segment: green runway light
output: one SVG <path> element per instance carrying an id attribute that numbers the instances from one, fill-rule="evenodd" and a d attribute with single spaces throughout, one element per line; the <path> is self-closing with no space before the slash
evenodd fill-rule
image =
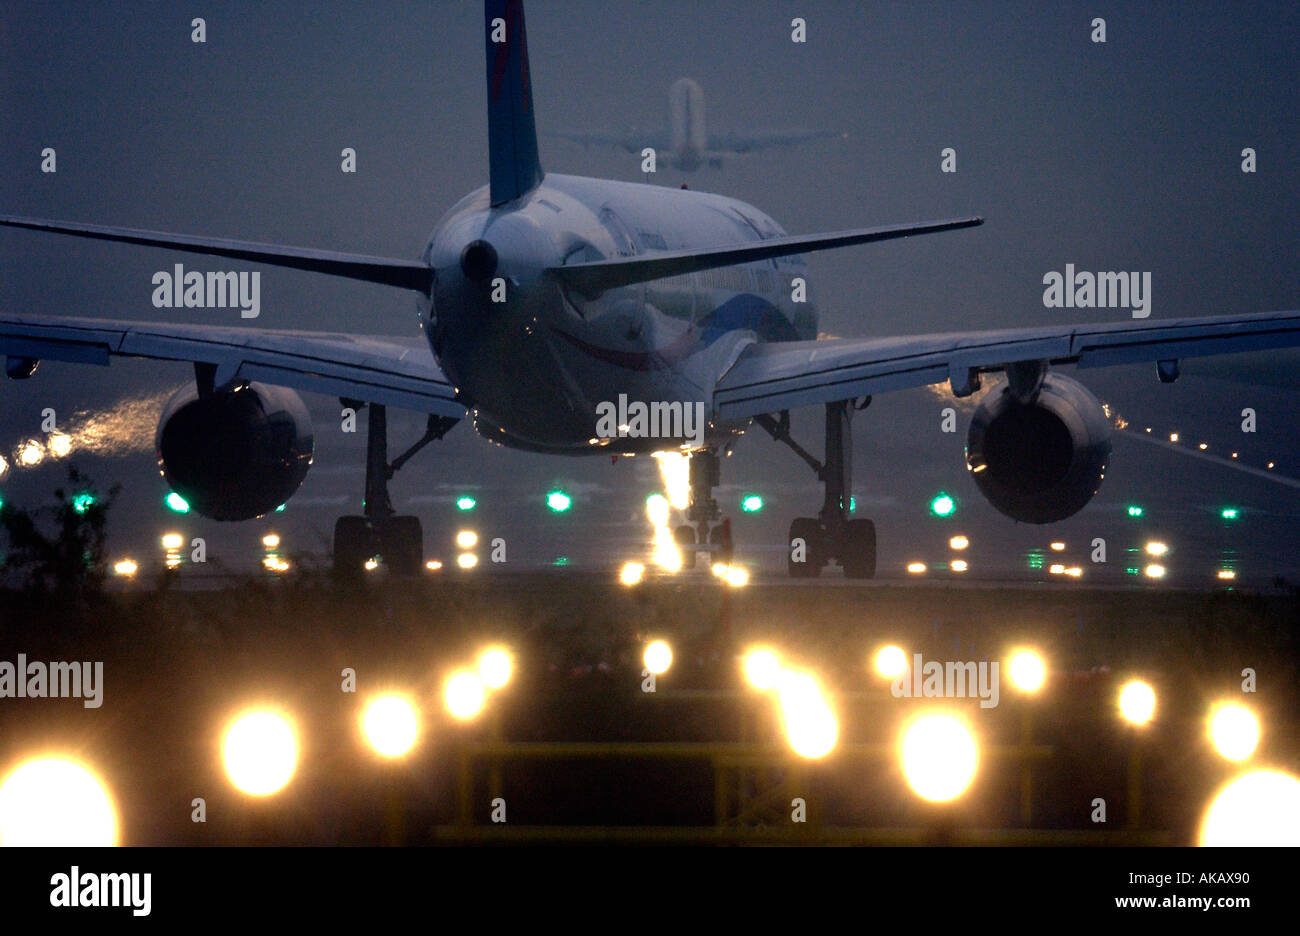
<path id="1" fill-rule="evenodd" d="M 284 512 L 286 508 L 287 504 L 281 504 L 276 508 L 275 512 L 279 513 L 280 512 Z"/>
<path id="2" fill-rule="evenodd" d="M 559 489 L 548 492 L 546 500 L 547 506 L 553 511 L 558 513 L 566 511 L 570 508 L 572 501 L 570 497 L 564 492 Z"/>
<path id="3" fill-rule="evenodd" d="M 1226 507 L 1221 510 L 1221 517 L 1226 520 L 1233 520 L 1238 519 L 1240 513 L 1238 509 L 1233 507 Z"/>
<path id="4" fill-rule="evenodd" d="M 746 496 L 742 499 L 741 506 L 743 512 L 759 512 L 763 507 L 763 500 L 761 496 L 755 494 L 751 494 Z"/>
<path id="5" fill-rule="evenodd" d="M 563 567 L 569 565 L 569 559 L 565 556 L 555 558 L 553 565 Z"/>
<path id="6" fill-rule="evenodd" d="M 94 496 L 88 493 L 81 493 L 74 497 L 72 503 L 73 509 L 79 514 L 83 514 L 95 504 L 95 500 Z"/>
<path id="7" fill-rule="evenodd" d="M 1128 505 L 1127 510 L 1128 516 L 1136 518 L 1143 516 L 1143 508 L 1137 505 Z"/>
<path id="8" fill-rule="evenodd" d="M 930 510 L 935 516 L 942 517 L 947 517 L 954 513 L 956 505 L 953 497 L 941 491 L 930 503 Z"/>
<path id="9" fill-rule="evenodd" d="M 1131 575 L 1136 575 L 1140 574 L 1140 568 L 1130 566 L 1125 568 L 1125 573 Z"/>
<path id="10" fill-rule="evenodd" d="M 458 510 L 463 511 L 472 511 L 476 506 L 476 499 L 470 496 L 466 495 L 458 498 L 455 503 Z"/>
<path id="11" fill-rule="evenodd" d="M 853 496 L 851 496 L 849 502 L 849 511 L 853 513 L 856 509 L 856 498 Z"/>
<path id="12" fill-rule="evenodd" d="M 190 512 L 190 507 L 187 501 L 180 495 L 175 492 L 169 492 L 165 499 L 165 505 L 171 510 L 178 513 L 184 514 Z"/>

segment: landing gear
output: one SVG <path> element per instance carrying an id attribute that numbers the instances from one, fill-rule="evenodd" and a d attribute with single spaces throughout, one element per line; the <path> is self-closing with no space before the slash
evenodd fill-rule
<path id="1" fill-rule="evenodd" d="M 674 538 L 682 555 L 683 568 L 694 568 L 701 552 L 707 554 L 720 553 L 719 561 L 729 562 L 731 544 L 729 524 L 721 515 L 721 511 L 713 495 L 713 489 L 720 484 L 720 457 L 715 449 L 707 449 L 691 455 L 689 461 L 690 501 L 687 511 L 687 523 L 674 529 Z"/>
<path id="2" fill-rule="evenodd" d="M 826 404 L 825 460 L 820 462 L 795 442 L 789 432 L 790 422 L 788 412 L 782 412 L 779 418 L 767 415 L 757 417 L 756 422 L 778 441 L 788 446 L 815 471 L 825 490 L 823 505 L 818 518 L 795 518 L 790 527 L 789 575 L 795 578 L 815 578 L 831 560 L 836 560 L 843 569 L 846 578 L 863 579 L 874 577 L 876 566 L 876 540 L 874 523 L 870 520 L 850 517 L 851 465 L 852 461 L 851 422 L 854 409 L 863 409 L 871 402 L 868 396 L 859 406 L 848 400 Z"/>
<path id="3" fill-rule="evenodd" d="M 391 505 L 387 484 L 392 477 L 413 455 L 430 442 L 439 439 L 459 421 L 453 418 L 433 415 L 429 416 L 425 435 L 390 464 L 387 460 L 387 433 L 386 406 L 369 403 L 367 422 L 367 447 L 364 516 L 345 516 L 338 519 L 335 526 L 333 558 L 336 577 L 344 581 L 353 581 L 361 577 L 368 561 L 378 558 L 394 576 L 409 577 L 418 574 L 424 562 L 422 532 L 419 517 L 396 515 Z M 358 408 L 363 405 L 344 400 L 345 404 Z"/>

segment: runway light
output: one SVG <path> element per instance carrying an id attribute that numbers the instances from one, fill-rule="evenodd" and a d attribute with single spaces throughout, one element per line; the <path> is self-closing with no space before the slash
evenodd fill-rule
<path id="1" fill-rule="evenodd" d="M 742 500 L 741 505 L 742 511 L 752 513 L 761 511 L 764 504 L 762 497 L 756 494 L 748 494 Z"/>
<path id="2" fill-rule="evenodd" d="M 442 567 L 442 562 L 438 560 L 428 560 L 425 564 L 428 571 L 439 571 Z"/>
<path id="3" fill-rule="evenodd" d="M 0 477 L 2 477 L 7 473 L 9 466 L 8 461 L 0 454 Z"/>
<path id="4" fill-rule="evenodd" d="M 1221 517 L 1225 520 L 1235 520 L 1239 518 L 1240 513 L 1238 508 L 1232 507 L 1226 507 L 1221 510 Z"/>
<path id="5" fill-rule="evenodd" d="M 961 559 L 956 559 L 951 562 L 950 567 L 953 572 L 959 573 L 963 573 L 967 571 L 968 565 L 966 561 Z"/>
<path id="6" fill-rule="evenodd" d="M 113 570 L 116 575 L 126 577 L 133 577 L 138 571 L 138 565 L 134 560 L 127 558 L 114 563 Z"/>
<path id="7" fill-rule="evenodd" d="M 1198 446 L 1199 450 L 1204 451 L 1208 449 L 1208 445 L 1205 443 L 1200 443 Z"/>
<path id="8" fill-rule="evenodd" d="M 1127 513 L 1129 517 L 1137 518 L 1142 516 L 1144 512 L 1143 507 L 1136 505 L 1129 505 L 1127 508 Z"/>
<path id="9" fill-rule="evenodd" d="M 44 451 L 40 443 L 35 440 L 29 440 L 20 446 L 17 453 L 17 459 L 20 464 L 25 467 L 32 467 L 40 463 L 44 457 Z"/>
<path id="10" fill-rule="evenodd" d="M 472 553 L 461 553 L 457 558 L 457 564 L 459 568 L 468 570 L 473 568 L 477 565 L 478 559 L 476 555 Z"/>
<path id="11" fill-rule="evenodd" d="M 1236 762 L 1245 761 L 1257 748 L 1260 732 L 1259 722 L 1254 713 L 1240 703 L 1220 703 L 1212 709 L 1208 724 L 1211 741 L 1219 754 L 1226 759 Z"/>
<path id="12" fill-rule="evenodd" d="M 913 574 L 924 574 L 927 568 L 925 562 L 915 561 L 908 564 L 906 568 L 907 572 Z"/>
<path id="13" fill-rule="evenodd" d="M 170 550 L 175 550 L 179 549 L 183 546 L 184 540 L 182 535 L 178 533 L 166 533 L 161 539 L 161 543 L 164 548 Z"/>
<path id="14" fill-rule="evenodd" d="M 1229 569 L 1222 569 L 1217 572 L 1217 578 L 1221 580 L 1226 580 L 1228 581 L 1236 579 L 1236 571 Z"/>
<path id="15" fill-rule="evenodd" d="M 959 551 L 966 549 L 969 545 L 969 539 L 963 535 L 958 535 L 951 538 L 949 541 L 950 548 L 954 550 Z"/>
<path id="16" fill-rule="evenodd" d="M 643 578 L 645 570 L 645 566 L 641 563 L 628 561 L 624 564 L 620 571 L 620 581 L 625 585 L 630 586 L 638 584 Z"/>
<path id="17" fill-rule="evenodd" d="M 907 667 L 907 660 L 905 652 L 899 647 L 895 645 L 886 645 L 876 652 L 874 664 L 878 674 L 887 679 L 894 679 L 903 673 Z"/>
<path id="18" fill-rule="evenodd" d="M 1019 691 L 1031 694 L 1038 692 L 1044 686 L 1046 675 L 1046 665 L 1044 659 L 1035 651 L 1028 648 L 1013 652 L 1008 662 L 1008 671 L 1013 687 Z"/>
<path id="19" fill-rule="evenodd" d="M 189 512 L 191 508 L 187 501 L 180 495 L 175 492 L 169 492 L 166 496 L 164 501 L 166 506 L 175 513 L 185 514 Z"/>
<path id="20" fill-rule="evenodd" d="M 263 566 L 269 571 L 279 573 L 287 572 L 290 568 L 290 563 L 286 560 L 277 556 L 268 556 L 263 559 Z"/>
<path id="21" fill-rule="evenodd" d="M 273 533 L 262 536 L 262 543 L 265 548 L 270 549 L 274 549 L 278 547 L 281 541 L 279 536 Z"/>
<path id="22" fill-rule="evenodd" d="M 72 505 L 75 512 L 79 514 L 85 514 L 87 510 L 94 506 L 96 502 L 96 498 L 92 495 L 88 493 L 79 493 L 72 499 Z"/>
<path id="23" fill-rule="evenodd" d="M 1150 556 L 1157 557 L 1164 555 L 1168 552 L 1167 544 L 1157 541 L 1150 541 L 1145 546 L 1145 550 Z"/>
<path id="24" fill-rule="evenodd" d="M 1056 563 L 1051 565 L 1050 565 L 1048 570 L 1050 574 L 1057 575 L 1065 574 L 1066 568 L 1062 563 Z"/>
<path id="25" fill-rule="evenodd" d="M 1199 836 L 1200 846 L 1293 846 L 1300 842 L 1300 780 L 1288 774 L 1273 770 L 1256 770 L 1238 777 L 1226 784 L 1214 797 L 1202 821 Z"/>
<path id="26" fill-rule="evenodd" d="M 736 588 L 745 587 L 749 581 L 749 573 L 744 567 L 733 564 L 726 567 L 724 579 L 729 587 Z"/>
<path id="27" fill-rule="evenodd" d="M 1151 686 L 1140 680 L 1132 680 L 1122 687 L 1119 698 L 1119 706 L 1122 717 L 1131 724 L 1138 726 L 1144 726 L 1152 720 L 1155 711 L 1156 697 Z"/>
<path id="28" fill-rule="evenodd" d="M 1049 547 L 1052 551 L 1059 552 L 1066 550 L 1066 543 L 1059 541 L 1051 542 Z"/>
<path id="29" fill-rule="evenodd" d="M 655 675 L 662 675 L 670 668 L 672 661 L 672 652 L 670 647 L 664 640 L 655 640 L 646 647 L 643 656 L 643 660 L 646 670 Z"/>
<path id="30" fill-rule="evenodd" d="M 1170 442 L 1177 443 L 1179 440 L 1179 433 L 1171 433 L 1170 438 Z"/>
<path id="31" fill-rule="evenodd" d="M 238 790 L 252 796 L 269 796 L 281 790 L 289 783 L 295 770 L 298 756 L 298 744 L 295 731 L 287 717 L 270 709 L 257 709 L 241 714 L 228 727 L 222 743 L 222 759 L 228 778 Z"/>
<path id="32" fill-rule="evenodd" d="M 448 679 L 444 689 L 444 698 L 446 706 L 451 715 L 460 720 L 470 720 L 480 713 L 484 705 L 486 693 L 484 684 L 477 674 L 466 670 L 454 672 Z"/>
<path id="33" fill-rule="evenodd" d="M 478 543 L 478 536 L 476 532 L 469 530 L 463 530 L 458 532 L 456 539 L 457 546 L 462 549 L 471 549 Z"/>
<path id="34" fill-rule="evenodd" d="M 928 714 L 914 719 L 904 730 L 901 743 L 901 756 L 904 773 L 913 791 L 924 800 L 941 803 L 955 800 L 968 789 L 974 778 L 978 765 L 978 752 L 975 740 L 968 728 L 956 717 L 945 714 Z"/>
<path id="35" fill-rule="evenodd" d="M 512 673 L 513 665 L 511 656 L 504 648 L 494 647 L 485 650 L 478 659 L 478 667 L 479 677 L 487 688 L 493 690 L 499 690 L 509 683 Z"/>
<path id="36" fill-rule="evenodd" d="M 947 517 L 954 513 L 956 505 L 953 497 L 943 492 L 934 497 L 930 503 L 930 510 L 935 516 L 942 517 Z"/>
<path id="37" fill-rule="evenodd" d="M 838 722 L 814 677 L 806 673 L 782 671 L 778 678 L 779 700 L 782 720 L 788 742 L 796 754 L 807 759 L 819 759 L 830 753 L 838 741 Z"/>
<path id="38" fill-rule="evenodd" d="M 414 746 L 419 732 L 418 717 L 414 706 L 409 698 L 401 694 L 391 693 L 375 697 L 365 708 L 362 718 L 362 730 L 367 741 L 375 752 L 386 758 L 399 758 L 409 753 Z"/>
<path id="39" fill-rule="evenodd" d="M 1082 567 L 1076 566 L 1068 567 L 1064 570 L 1066 575 L 1074 578 L 1078 578 L 1082 577 L 1083 573 Z"/>
<path id="40" fill-rule="evenodd" d="M 668 523 L 670 506 L 668 499 L 664 495 L 657 493 L 652 493 L 646 499 L 647 516 L 652 526 L 664 526 Z"/>
<path id="41" fill-rule="evenodd" d="M 1149 564 L 1145 569 L 1145 574 L 1148 578 L 1157 579 L 1163 578 L 1166 574 L 1166 569 L 1163 565 L 1157 564 Z"/>
<path id="42" fill-rule="evenodd" d="M 546 503 L 549 509 L 557 513 L 569 510 L 572 502 L 571 497 L 561 490 L 554 490 L 547 493 Z"/>
<path id="43" fill-rule="evenodd" d="M 119 832 L 117 810 L 103 782 L 86 766 L 68 758 L 53 756 L 27 760 L 11 771 L 0 785 L 0 846 L 113 846 L 118 844 Z"/>
<path id="44" fill-rule="evenodd" d="M 759 691 L 768 691 L 776 686 L 780 673 L 780 663 L 776 653 L 770 649 L 761 647 L 750 650 L 744 657 L 744 671 L 747 680 L 753 688 Z"/>
<path id="45" fill-rule="evenodd" d="M 470 496 L 466 495 L 458 498 L 455 503 L 458 510 L 463 511 L 470 511 L 474 509 L 476 505 L 476 499 Z"/>
<path id="46" fill-rule="evenodd" d="M 56 457 L 65 457 L 70 453 L 72 446 L 72 440 L 67 434 L 54 434 L 49 437 L 48 448 L 50 453 Z"/>

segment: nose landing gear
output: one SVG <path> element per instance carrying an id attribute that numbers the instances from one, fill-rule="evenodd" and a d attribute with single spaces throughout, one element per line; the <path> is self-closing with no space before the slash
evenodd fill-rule
<path id="1" fill-rule="evenodd" d="M 424 562 L 421 524 L 418 517 L 397 515 L 392 507 L 388 492 L 387 482 L 417 452 L 429 443 L 442 438 L 459 420 L 430 414 L 424 436 L 390 464 L 387 460 L 387 432 L 386 407 L 379 404 L 368 404 L 366 474 L 363 516 L 342 516 L 335 523 L 333 556 L 335 576 L 342 581 L 355 581 L 364 573 L 367 562 L 378 557 L 394 576 L 408 577 L 417 575 Z M 365 404 L 344 400 L 343 404 L 359 408 Z"/>

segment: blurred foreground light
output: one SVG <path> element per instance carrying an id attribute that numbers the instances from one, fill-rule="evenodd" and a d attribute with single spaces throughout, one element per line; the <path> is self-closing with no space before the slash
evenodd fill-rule
<path id="1" fill-rule="evenodd" d="M 654 640 L 646 648 L 643 655 L 643 661 L 646 669 L 652 674 L 661 675 L 670 668 L 672 661 L 672 652 L 668 643 L 662 640 Z"/>
<path id="2" fill-rule="evenodd" d="M 104 784 L 89 768 L 73 760 L 60 757 L 42 757 L 26 761 L 10 772 L 0 784 L 0 846 L 115 846 L 119 835 L 117 810 Z"/>
<path id="3" fill-rule="evenodd" d="M 428 560 L 425 564 L 427 570 L 432 571 L 439 571 L 442 567 L 442 562 L 438 560 Z"/>
<path id="4" fill-rule="evenodd" d="M 65 457 L 70 453 L 72 446 L 72 439 L 65 434 L 57 433 L 50 436 L 48 444 L 48 449 L 51 454 L 56 457 Z"/>
<path id="5" fill-rule="evenodd" d="M 407 696 L 394 693 L 380 695 L 368 703 L 362 715 L 362 729 L 367 741 L 375 752 L 384 757 L 395 758 L 404 756 L 414 747 L 419 731 L 418 717 L 414 706 Z"/>
<path id="6" fill-rule="evenodd" d="M 1046 675 L 1046 664 L 1042 657 L 1035 650 L 1023 649 L 1013 653 L 1008 663 L 1008 670 L 1013 687 L 1022 692 L 1033 694 L 1039 691 L 1044 686 Z"/>
<path id="7" fill-rule="evenodd" d="M 631 586 L 639 583 L 643 578 L 645 570 L 645 566 L 641 563 L 629 561 L 623 565 L 620 571 L 620 581 L 625 585 Z"/>
<path id="8" fill-rule="evenodd" d="M 1145 547 L 1145 551 L 1150 555 L 1154 557 L 1158 557 L 1166 554 L 1168 550 L 1167 544 L 1159 541 L 1149 541 Z"/>
<path id="9" fill-rule="evenodd" d="M 472 719 L 480 713 L 485 701 L 485 686 L 477 674 L 466 670 L 454 672 L 448 679 L 444 689 L 444 698 L 447 709 L 453 717 L 462 720 Z"/>
<path id="10" fill-rule="evenodd" d="M 906 568 L 907 572 L 911 574 L 923 574 L 926 570 L 926 564 L 923 562 L 915 561 L 909 563 Z"/>
<path id="11" fill-rule="evenodd" d="M 958 551 L 966 549 L 969 545 L 969 539 L 964 535 L 958 535 L 951 538 L 949 541 L 950 548 Z"/>
<path id="12" fill-rule="evenodd" d="M 975 740 L 968 728 L 956 717 L 945 714 L 931 714 L 917 717 L 904 729 L 901 745 L 902 766 L 908 783 L 917 795 L 930 802 L 949 802 L 958 798 L 968 789 L 974 778 L 978 765 L 978 752 Z"/>
<path id="13" fill-rule="evenodd" d="M 1119 702 L 1120 711 L 1123 718 L 1130 723 L 1137 726 L 1144 726 L 1152 720 L 1156 704 L 1156 696 L 1151 686 L 1140 680 L 1132 680 L 1123 686 L 1120 693 Z"/>
<path id="14" fill-rule="evenodd" d="M 782 720 L 789 744 L 796 754 L 807 759 L 819 759 L 830 753 L 838 741 L 838 722 L 816 679 L 808 673 L 782 671 L 777 679 Z"/>
<path id="15" fill-rule="evenodd" d="M 471 549 L 478 543 L 478 536 L 476 532 L 471 530 L 462 530 L 457 533 L 456 539 L 456 543 L 458 547 L 465 550 Z"/>
<path id="16" fill-rule="evenodd" d="M 165 505 L 174 512 L 184 514 L 188 513 L 191 509 L 187 501 L 180 495 L 174 491 L 167 494 L 165 500 Z"/>
<path id="17" fill-rule="evenodd" d="M 462 553 L 457 558 L 457 565 L 463 569 L 469 569 L 473 568 L 477 565 L 478 559 L 476 555 L 472 553 Z"/>
<path id="18" fill-rule="evenodd" d="M 1199 833 L 1199 845 L 1204 846 L 1295 846 L 1300 843 L 1300 779 L 1282 772 L 1271 770 L 1257 770 L 1245 774 L 1231 781 L 1216 794 L 1204 816 Z"/>
<path id="19" fill-rule="evenodd" d="M 19 464 L 25 467 L 31 467 L 40 463 L 43 459 L 44 455 L 44 451 L 40 443 L 35 440 L 29 440 L 21 445 L 17 452 L 16 457 Z"/>
<path id="20" fill-rule="evenodd" d="M 288 784 L 296 767 L 298 756 L 298 743 L 294 728 L 286 716 L 270 709 L 255 709 L 235 717 L 227 729 L 222 742 L 222 759 L 227 776 L 236 788 L 251 796 L 267 796 L 278 792 Z"/>
<path id="21" fill-rule="evenodd" d="M 1163 565 L 1157 564 L 1150 564 L 1145 568 L 1144 573 L 1148 578 L 1159 579 L 1164 577 L 1166 573 L 1166 569 Z"/>
<path id="22" fill-rule="evenodd" d="M 768 691 L 776 686 L 780 672 L 780 663 L 776 653 L 770 649 L 761 647 L 750 650 L 744 657 L 744 671 L 747 680 L 753 688 L 762 691 Z"/>
<path id="23" fill-rule="evenodd" d="M 1257 746 L 1260 734 L 1259 722 L 1254 713 L 1241 704 L 1229 702 L 1216 705 L 1211 711 L 1208 727 L 1210 737 L 1215 748 L 1223 758 L 1236 762 L 1244 761 L 1253 754 Z"/>
<path id="24" fill-rule="evenodd" d="M 180 549 L 184 545 L 184 540 L 182 535 L 178 533 L 166 533 L 161 539 L 161 543 L 164 548 L 170 550 Z"/>
<path id="25" fill-rule="evenodd" d="M 892 679 L 902 674 L 907 669 L 907 660 L 906 655 L 902 649 L 895 645 L 887 645 L 879 650 L 876 654 L 874 664 L 878 674 L 888 679 Z"/>
<path id="26" fill-rule="evenodd" d="M 513 667 L 511 655 L 504 648 L 493 647 L 485 650 L 480 656 L 478 662 L 478 670 L 480 678 L 488 689 L 498 690 L 504 687 L 510 680 Z"/>
<path id="27" fill-rule="evenodd" d="M 115 563 L 113 569 L 115 575 L 126 577 L 133 577 L 138 571 L 138 564 L 133 560 L 128 557 Z"/>
<path id="28" fill-rule="evenodd" d="M 950 567 L 952 571 L 959 573 L 963 573 L 967 571 L 968 567 L 968 563 L 964 560 L 960 559 L 956 559 L 951 562 Z"/>
<path id="29" fill-rule="evenodd" d="M 270 549 L 276 549 L 280 544 L 281 540 L 278 534 L 271 533 L 262 537 L 262 543 L 265 548 Z"/>

